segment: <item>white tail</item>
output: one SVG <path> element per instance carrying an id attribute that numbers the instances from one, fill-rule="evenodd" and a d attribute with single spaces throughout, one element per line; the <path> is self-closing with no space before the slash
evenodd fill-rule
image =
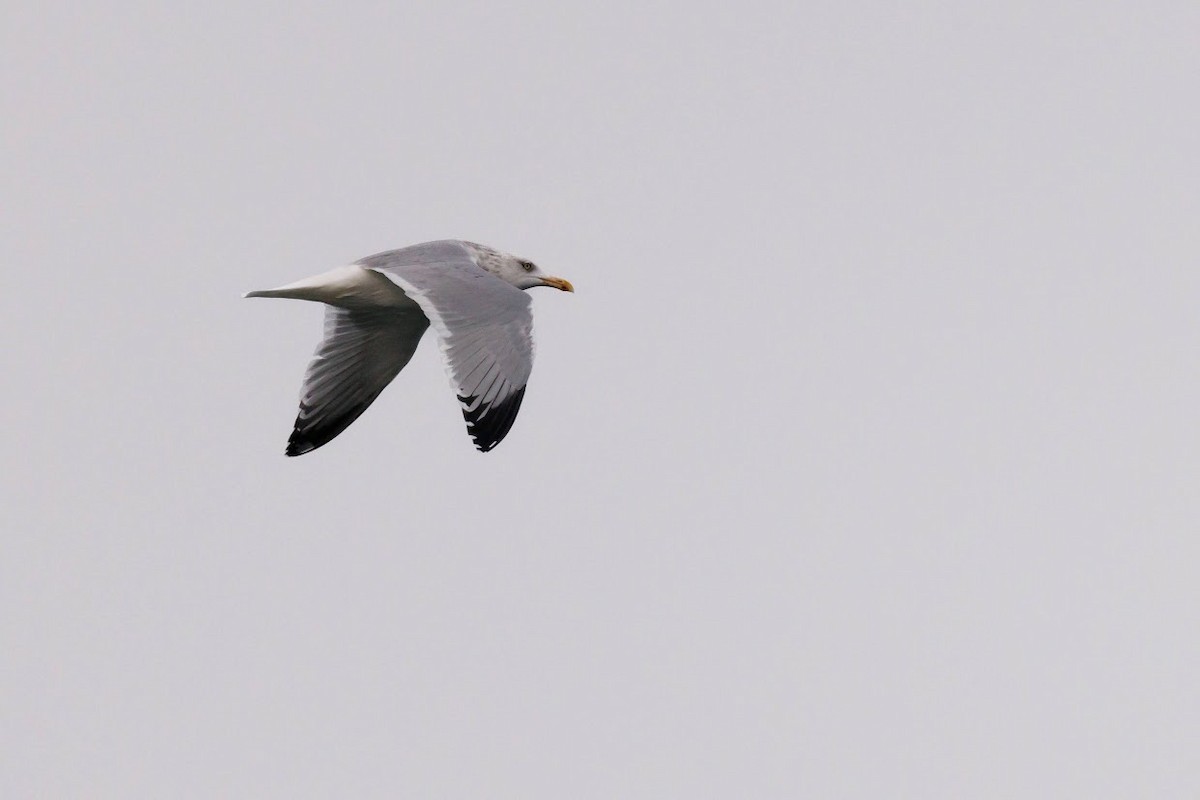
<path id="1" fill-rule="evenodd" d="M 247 292 L 243 297 L 263 297 L 297 299 L 321 302 L 347 308 L 370 308 L 379 306 L 413 309 L 418 308 L 395 283 L 377 272 L 357 266 L 346 266 L 274 289 Z"/>
<path id="2" fill-rule="evenodd" d="M 286 289 L 275 289 L 273 290 L 263 290 L 247 292 L 243 294 L 243 298 L 264 297 L 293 297 Z"/>

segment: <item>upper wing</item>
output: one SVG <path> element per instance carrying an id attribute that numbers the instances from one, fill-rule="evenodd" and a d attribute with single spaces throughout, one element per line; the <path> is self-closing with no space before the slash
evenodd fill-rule
<path id="1" fill-rule="evenodd" d="M 409 311 L 387 309 L 354 311 L 326 305 L 324 337 L 306 371 L 301 390 L 300 408 L 286 451 L 287 456 L 301 455 L 328 443 L 360 416 L 386 386 L 410 360 L 429 322 L 416 308 Z"/>
<path id="2" fill-rule="evenodd" d="M 485 452 L 496 446 L 506 435 L 515 421 L 532 367 L 532 317 L 528 295 L 477 266 L 465 244 L 455 241 L 440 241 L 375 255 L 357 262 L 361 266 L 377 270 L 396 282 L 423 310 L 437 333 L 446 368 L 461 404 L 468 431 L 478 449 Z"/>

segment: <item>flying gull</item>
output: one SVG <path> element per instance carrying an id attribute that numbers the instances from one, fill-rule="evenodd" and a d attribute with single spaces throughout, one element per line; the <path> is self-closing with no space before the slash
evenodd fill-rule
<path id="1" fill-rule="evenodd" d="M 573 293 L 570 282 L 546 275 L 532 262 L 471 242 L 447 239 L 376 254 L 344 267 L 272 290 L 248 292 L 244 297 L 276 297 L 325 302 L 324 337 L 309 364 L 302 383 L 299 412 L 285 452 L 289 457 L 305 454 L 329 442 L 359 417 L 411 358 L 425 330 L 432 325 L 473 442 L 478 450 L 486 453 L 502 441 L 511 428 L 521 404 L 532 368 L 531 301 L 523 290 L 544 285 Z"/>

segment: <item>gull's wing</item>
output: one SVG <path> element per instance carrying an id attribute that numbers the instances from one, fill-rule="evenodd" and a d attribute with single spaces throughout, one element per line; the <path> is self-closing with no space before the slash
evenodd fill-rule
<path id="1" fill-rule="evenodd" d="M 459 241 L 440 241 L 375 255 L 358 262 L 360 266 L 376 270 L 395 281 L 424 311 L 437 334 L 448 373 L 459 400 L 470 436 L 479 450 L 485 452 L 496 446 L 510 430 L 519 409 L 532 367 L 532 317 L 528 295 L 476 265 L 467 246 Z"/>
<path id="2" fill-rule="evenodd" d="M 360 416 L 386 386 L 410 360 L 429 322 L 416 308 L 409 311 L 393 309 L 352 310 L 326 305 L 324 337 L 306 371 L 301 390 L 300 409 L 285 452 L 289 456 L 301 455 L 328 443 Z"/>

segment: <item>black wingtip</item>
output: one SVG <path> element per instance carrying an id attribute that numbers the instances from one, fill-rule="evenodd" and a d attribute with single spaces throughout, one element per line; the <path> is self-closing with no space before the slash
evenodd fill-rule
<path id="1" fill-rule="evenodd" d="M 355 414 L 348 419 L 342 419 L 332 425 L 325 423 L 318 422 L 307 416 L 309 409 L 302 404 L 301 411 L 296 420 L 285 450 L 285 456 L 292 457 L 303 455 L 321 447 L 337 436 L 359 414 Z"/>
<path id="2" fill-rule="evenodd" d="M 304 436 L 299 429 L 294 429 L 287 444 L 285 451 L 285 455 L 289 457 L 294 457 L 302 455 L 317 449 L 320 445 Z"/>
<path id="3" fill-rule="evenodd" d="M 463 416 L 467 423 L 468 432 L 479 452 L 488 452 L 494 448 L 506 437 L 514 422 L 523 399 L 526 388 L 522 387 L 503 400 L 485 407 L 482 403 L 473 410 L 466 407 L 473 403 L 475 398 L 471 397 L 458 397 L 464 405 Z"/>
<path id="4" fill-rule="evenodd" d="M 380 393 L 381 389 L 371 393 L 353 405 L 343 408 L 331 416 L 319 414 L 315 415 L 312 407 L 302 402 L 289 439 L 285 454 L 290 457 L 306 454 L 327 444 L 339 435 L 367 409 Z"/>

